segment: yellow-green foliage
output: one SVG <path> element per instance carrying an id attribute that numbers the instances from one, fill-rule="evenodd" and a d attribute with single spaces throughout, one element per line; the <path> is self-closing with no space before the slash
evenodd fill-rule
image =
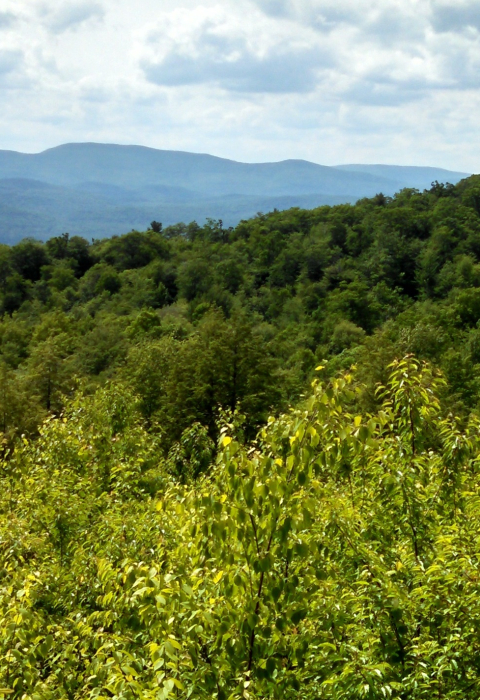
<path id="1" fill-rule="evenodd" d="M 146 700 L 173 698 L 352 700 L 362 698 L 453 698 L 477 700 L 480 689 L 480 541 L 479 422 L 475 417 L 461 427 L 437 397 L 442 381 L 428 366 L 408 357 L 391 365 L 388 384 L 378 389 L 381 407 L 374 415 L 357 415 L 352 409 L 361 390 L 352 372 L 327 383 L 315 381 L 312 395 L 301 407 L 269 423 L 249 447 L 236 441 L 234 426 L 223 426 L 216 463 L 208 474 L 182 485 L 174 481 L 153 439 L 141 426 L 127 391 L 104 391 L 89 404 L 78 399 L 62 418 L 46 423 L 37 442 L 26 442 L 2 464 L 0 557 L 0 695 L 29 699 L 139 698 Z"/>

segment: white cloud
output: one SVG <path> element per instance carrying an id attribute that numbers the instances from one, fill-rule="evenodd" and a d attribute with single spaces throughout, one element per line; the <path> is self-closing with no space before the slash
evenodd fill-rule
<path id="1" fill-rule="evenodd" d="M 355 25 L 365 21 L 366 17 L 374 11 L 377 6 L 375 0 L 363 3 L 352 0 L 253 0 L 258 7 L 270 16 L 288 18 L 298 21 L 306 25 L 323 29 L 330 29 L 340 25 Z"/>
<path id="2" fill-rule="evenodd" d="M 228 13 L 220 6 L 197 8 L 193 11 L 179 9 L 164 15 L 153 30 L 149 30 L 139 50 L 139 60 L 146 77 L 151 82 L 167 86 L 210 83 L 234 92 L 273 93 L 304 92 L 315 88 L 317 72 L 323 68 L 328 60 L 317 36 L 312 32 L 292 33 L 290 27 L 279 26 L 256 12 L 244 15 Z"/>
<path id="3" fill-rule="evenodd" d="M 446 21 L 454 11 L 451 6 L 428 0 L 370 0 L 363 3 L 341 0 L 255 0 L 256 10 L 238 6 L 237 12 L 217 6 L 200 6 L 187 10 L 178 9 L 162 14 L 155 27 L 142 40 L 138 59 L 146 77 L 151 82 L 169 87 L 207 83 L 234 92 L 268 93 L 273 92 L 312 92 L 320 89 L 331 98 L 389 105 L 400 104 L 423 98 L 427 92 L 442 89 L 470 89 L 477 85 L 480 38 L 476 31 L 465 32 L 465 23 L 475 17 L 471 5 L 461 4 L 455 22 Z M 444 32 L 447 24 L 449 32 L 446 40 Z"/>
<path id="4" fill-rule="evenodd" d="M 92 0 L 68 0 L 60 4 L 56 3 L 51 5 L 43 3 L 39 6 L 38 11 L 44 25 L 51 31 L 55 33 L 60 33 L 70 29 L 77 28 L 81 25 L 90 20 L 99 20 L 103 19 L 105 12 L 104 8 L 99 3 Z"/>
<path id="5" fill-rule="evenodd" d="M 0 12 L 0 30 L 12 27 L 16 21 L 16 17 L 13 12 Z"/>
<path id="6" fill-rule="evenodd" d="M 455 32 L 464 30 L 470 28 L 480 31 L 480 13 L 477 0 L 467 2 L 459 2 L 455 3 L 449 2 L 444 2 L 436 3 L 432 9 L 432 25 L 435 30 L 439 32 Z"/>
<path id="7" fill-rule="evenodd" d="M 19 67 L 23 60 L 23 55 L 21 51 L 16 50 L 0 50 L 0 75 L 4 75 L 13 71 Z"/>

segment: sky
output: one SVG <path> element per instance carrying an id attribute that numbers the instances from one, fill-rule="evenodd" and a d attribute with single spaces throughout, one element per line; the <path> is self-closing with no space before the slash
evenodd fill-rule
<path id="1" fill-rule="evenodd" d="M 237 160 L 253 162 L 301 158 L 328 165 L 348 163 L 383 163 L 438 166 L 465 172 L 480 172 L 480 0 L 220 0 L 0 0 L 0 148 L 34 153 L 62 143 L 88 141 L 129 144 L 208 153 Z"/>

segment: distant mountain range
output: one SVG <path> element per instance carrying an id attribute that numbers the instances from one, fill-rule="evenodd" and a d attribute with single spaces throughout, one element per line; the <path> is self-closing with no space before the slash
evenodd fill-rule
<path id="1" fill-rule="evenodd" d="M 223 220 L 226 225 L 233 225 L 258 213 L 295 206 L 310 208 L 322 205 L 350 202 L 381 192 L 390 196 L 406 186 L 424 190 L 434 181 L 455 183 L 470 174 L 436 168 L 378 165 L 345 165 L 329 167 L 302 160 L 289 160 L 273 163 L 243 163 L 203 154 L 152 149 L 146 147 L 82 143 L 62 145 L 37 154 L 27 154 L 11 151 L 0 151 L 0 242 L 13 243 L 27 236 L 43 239 L 66 232 L 88 238 L 98 238 L 126 232 L 134 228 L 145 230 L 153 219 L 165 225 L 196 219 L 200 224 L 208 217 Z"/>

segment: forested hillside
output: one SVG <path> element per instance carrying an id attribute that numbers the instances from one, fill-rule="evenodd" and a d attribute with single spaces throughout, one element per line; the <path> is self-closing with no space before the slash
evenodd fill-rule
<path id="1" fill-rule="evenodd" d="M 95 241 L 65 235 L 43 244 L 27 238 L 16 246 L 0 248 L 0 342 L 2 385 L 0 408 L 3 433 L 33 434 L 46 415 L 61 412 L 66 397 L 78 390 L 90 393 L 107 381 L 120 382 L 135 394 L 149 429 L 163 431 L 166 448 L 196 421 L 215 439 L 219 407 L 233 411 L 239 407 L 246 417 L 245 429 L 251 437 L 269 414 L 294 403 L 306 388 L 316 365 L 326 357 L 331 374 L 356 362 L 362 379 L 373 389 L 376 381 L 385 379 L 385 367 L 396 357 L 410 352 L 439 366 L 447 377 L 450 400 L 463 415 L 478 404 L 480 372 L 480 215 L 480 177 L 471 177 L 454 187 L 438 185 L 423 193 L 405 189 L 392 199 L 379 196 L 351 205 L 273 213 L 246 221 L 229 230 L 215 220 L 202 227 L 194 223 Z"/>
<path id="2" fill-rule="evenodd" d="M 382 195 L 350 205 L 270 213 L 227 229 L 219 222 L 180 224 L 93 242 L 66 235 L 42 243 L 29 239 L 0 250 L 1 355 L 0 414 L 2 438 L 0 504 L 0 696 L 40 700 L 214 698 L 220 700 L 404 698 L 478 698 L 480 687 L 479 428 L 480 358 L 480 177 L 469 178 L 455 186 L 434 184 L 429 191 L 404 190 L 391 199 Z"/>

